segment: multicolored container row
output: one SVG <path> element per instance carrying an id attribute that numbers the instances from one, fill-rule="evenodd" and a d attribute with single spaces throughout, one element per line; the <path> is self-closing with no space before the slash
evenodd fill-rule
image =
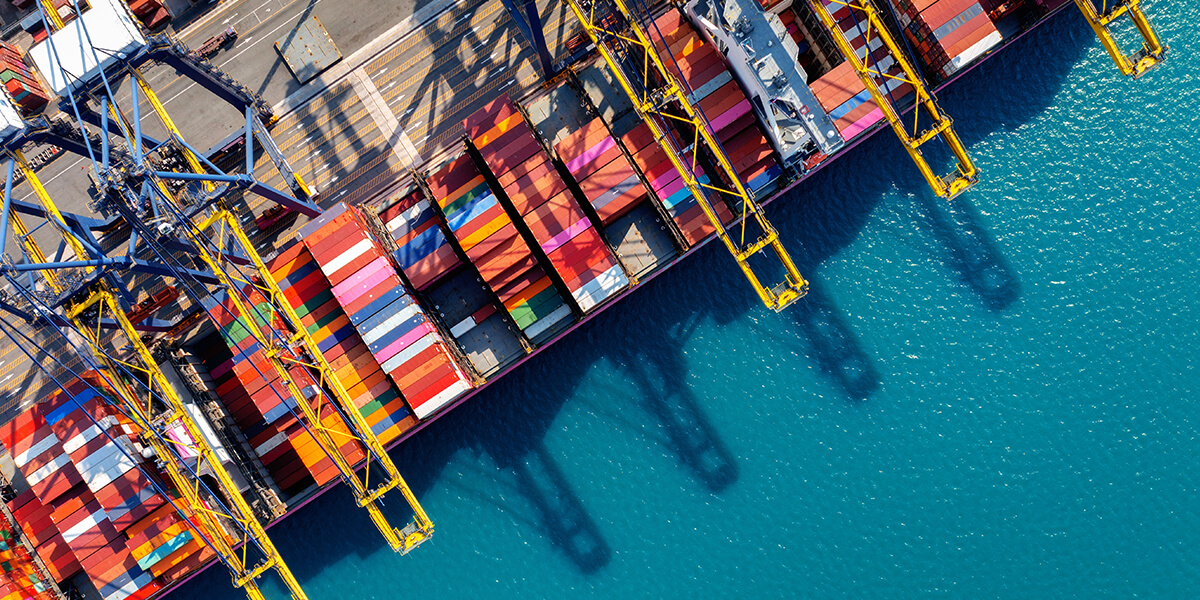
<path id="1" fill-rule="evenodd" d="M 282 250 L 266 265 L 280 286 L 284 296 L 334 372 L 334 376 L 352 399 L 355 406 L 377 437 L 384 443 L 392 441 L 416 425 L 416 419 L 387 377 L 333 294 L 333 286 L 320 269 L 318 262 L 303 244 L 296 243 Z"/>
<path id="2" fill-rule="evenodd" d="M 484 281 L 498 297 L 516 324 L 528 338 L 535 340 L 551 335 L 572 321 L 571 309 L 565 303 L 504 208 L 468 154 L 464 154 L 447 164 L 426 179 L 429 188 L 442 211 L 449 227 L 460 246 L 478 270 Z"/>
<path id="3" fill-rule="evenodd" d="M 895 10 L 901 26 L 920 59 L 930 73 L 942 78 L 949 77 L 963 66 L 998 45 L 1002 40 L 1002 36 L 993 23 L 986 9 L 974 0 L 889 0 Z"/>
<path id="4" fill-rule="evenodd" d="M 885 117 L 848 60 L 844 61 L 811 83 L 810 87 L 826 112 L 834 119 L 835 125 L 844 138 L 849 140 L 862 134 Z M 902 81 L 902 71 L 878 39 L 873 35 L 868 39 L 869 28 L 865 16 L 858 11 L 829 0 L 823 0 L 847 39 L 857 52 L 859 56 L 871 69 L 894 76 L 876 79 L 877 86 L 889 97 L 892 104 L 897 104 L 913 91 L 911 85 Z"/>
<path id="5" fill-rule="evenodd" d="M 157 490 L 164 489 L 153 469 L 141 462 L 140 447 L 134 442 L 138 429 L 116 409 L 102 380 L 88 376 L 88 383 L 77 380 L 0 428 L 0 442 L 8 450 L 29 488 L 7 503 L 16 521 L 31 543 L 51 576 L 60 583 L 82 572 L 105 600 L 147 597 L 194 570 L 213 556 L 196 533 Z M 4 539 L 0 553 L 13 550 L 12 539 Z M 162 526 L 169 521 L 177 525 L 168 531 Z M 157 534 L 142 535 L 149 530 Z"/>
<path id="6" fill-rule="evenodd" d="M 418 187 L 404 194 L 398 201 L 383 212 L 379 217 L 398 248 L 393 253 L 393 259 L 417 291 L 424 291 L 453 271 L 461 262 L 442 228 L 442 221 L 437 210 Z"/>
<path id="7" fill-rule="evenodd" d="M 473 382 L 459 364 L 437 328 L 399 278 L 386 250 L 375 237 L 366 218 L 345 204 L 338 204 L 302 228 L 298 235 L 314 259 L 319 272 L 327 278 L 333 295 L 346 313 L 345 323 L 358 333 L 369 350 L 362 355 L 362 360 L 372 357 L 396 385 L 403 399 L 375 395 L 358 397 L 355 402 L 372 400 L 399 409 L 406 402 L 418 419 L 425 419 L 474 386 Z M 389 416 L 390 427 L 403 426 L 403 421 Z"/>
<path id="8" fill-rule="evenodd" d="M 751 103 L 728 69 L 720 52 L 699 35 L 678 9 L 671 9 L 654 22 L 662 35 L 655 43 L 660 57 L 692 91 L 693 101 L 707 120 L 711 133 L 716 137 L 747 190 L 762 198 L 776 190 L 782 181 L 783 171 L 775 157 L 772 148 L 758 125 Z"/>
<path id="9" fill-rule="evenodd" d="M 218 294 L 220 302 L 205 302 L 208 312 L 233 356 L 210 369 L 220 397 L 281 490 L 294 494 L 314 483 L 321 485 L 339 477 L 338 467 L 301 420 L 303 413 L 296 400 L 248 327 L 252 318 L 262 331 L 278 340 L 286 339 L 289 334 L 267 299 L 254 286 L 246 286 L 240 293 L 241 302 L 252 314 L 242 315 L 229 294 Z M 324 427 L 346 434 L 333 437 L 342 441 L 341 452 L 353 464 L 366 457 L 363 447 L 349 436 L 349 430 L 335 410 L 321 410 Z M 300 364 L 288 367 L 289 376 L 300 389 L 317 384 L 310 372 Z"/>
<path id="10" fill-rule="evenodd" d="M 607 244 L 578 203 L 521 113 L 507 96 L 502 96 L 467 118 L 467 133 L 504 190 L 505 194 L 581 310 L 587 312 L 630 285 Z M 591 182 L 593 188 L 598 186 L 604 173 Z M 617 213 L 610 210 L 604 213 L 612 217 Z M 549 286 L 545 293 L 554 292 Z M 607 166 L 591 164 L 586 167 Z"/>
<path id="11" fill-rule="evenodd" d="M 0 78 L 10 95 L 17 104 L 22 114 L 28 116 L 43 108 L 49 101 L 49 96 L 37 78 L 31 72 L 25 63 L 19 50 L 10 44 L 0 42 Z"/>

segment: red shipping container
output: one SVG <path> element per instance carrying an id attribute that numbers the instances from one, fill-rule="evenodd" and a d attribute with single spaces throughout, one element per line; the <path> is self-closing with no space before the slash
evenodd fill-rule
<path id="1" fill-rule="evenodd" d="M 488 280 L 488 284 L 503 298 L 503 291 L 513 281 L 528 275 L 536 274 L 539 278 L 544 276 L 542 269 L 537 264 L 537 260 L 533 255 L 529 255 L 524 259 L 507 270 L 492 279 Z"/>
<path id="2" fill-rule="evenodd" d="M 463 123 L 469 137 L 474 138 L 490 129 L 493 123 L 509 115 L 513 114 L 514 110 L 511 101 L 507 95 L 502 95 L 467 117 Z"/>
<path id="3" fill-rule="evenodd" d="M 510 170 L 499 176 L 498 179 L 506 193 L 511 193 L 519 190 L 535 182 L 552 172 L 556 172 L 554 165 L 543 152 L 530 157 L 527 161 L 515 166 Z"/>
<path id="4" fill-rule="evenodd" d="M 498 248 L 512 241 L 518 234 L 514 225 L 510 221 L 508 224 L 469 249 L 466 249 L 465 252 L 470 260 L 474 263 L 480 262 L 483 258 Z"/>
<path id="5" fill-rule="evenodd" d="M 539 154 L 515 167 L 501 176 L 500 180 L 507 194 L 511 194 L 531 185 L 552 173 L 557 172 L 554 166 L 544 154 Z"/>
<path id="6" fill-rule="evenodd" d="M 405 269 L 405 273 L 414 287 L 418 290 L 424 290 L 437 281 L 460 263 L 453 247 L 446 243 L 432 253 Z"/>
<path id="7" fill-rule="evenodd" d="M 39 545 L 36 549 L 38 554 L 56 581 L 61 583 L 81 570 L 81 565 L 61 535 L 57 535 Z"/>

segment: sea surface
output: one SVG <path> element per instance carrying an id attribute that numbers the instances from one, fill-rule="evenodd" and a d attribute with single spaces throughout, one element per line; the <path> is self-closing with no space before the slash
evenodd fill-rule
<path id="1" fill-rule="evenodd" d="M 939 94 L 982 173 L 981 183 L 952 203 L 934 198 L 890 131 L 882 131 L 766 209 L 812 285 L 809 297 L 779 315 L 761 306 L 723 248 L 713 243 L 398 448 L 393 456 L 437 526 L 434 538 L 406 557 L 390 551 L 342 486 L 269 531 L 312 600 L 432 598 L 972 598 L 1194 598 L 1200 590 L 1200 350 L 1200 199 L 1199 2 L 1150 0 L 1146 8 L 1171 49 L 1167 63 L 1138 81 L 1122 78 L 1079 14 L 1066 10 Z M 173 595 L 174 599 L 241 599 L 223 569 L 212 568 Z M 397 497 L 386 508 L 401 523 L 407 510 Z M 267 583 L 269 598 L 287 598 L 279 586 Z"/>

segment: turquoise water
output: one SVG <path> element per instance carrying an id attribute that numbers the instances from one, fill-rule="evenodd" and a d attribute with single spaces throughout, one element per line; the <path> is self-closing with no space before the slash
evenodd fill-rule
<path id="1" fill-rule="evenodd" d="M 939 95 L 984 174 L 977 188 L 952 204 L 934 199 L 890 133 L 879 134 L 767 210 L 813 283 L 809 298 L 779 316 L 761 307 L 721 247 L 711 245 L 402 446 L 394 456 L 437 525 L 435 538 L 406 558 L 390 552 L 341 487 L 270 531 L 312 598 L 704 598 L 708 597 L 1055 598 L 1191 597 L 1199 589 L 1200 521 L 1196 511 L 1200 410 L 1190 397 L 1199 390 L 1196 253 L 1200 148 L 1197 71 L 1199 4 L 1155 0 L 1148 9 L 1173 50 L 1169 62 L 1138 82 L 1121 79 L 1079 15 L 1066 11 Z M 238 599 L 224 571 L 213 569 L 181 589 L 177 598 Z"/>

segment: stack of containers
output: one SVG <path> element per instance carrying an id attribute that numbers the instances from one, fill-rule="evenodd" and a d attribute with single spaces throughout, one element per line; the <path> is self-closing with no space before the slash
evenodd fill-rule
<path id="1" fill-rule="evenodd" d="M 849 61 L 844 61 L 809 85 L 821 105 L 835 121 L 835 125 L 846 141 L 856 137 L 883 119 L 883 112 L 874 101 Z M 865 35 L 868 29 L 867 19 L 861 12 L 828 0 L 822 0 L 849 42 L 869 68 L 898 77 L 877 78 L 876 84 L 895 104 L 913 91 L 911 85 L 902 81 L 902 72 L 880 40 L 873 35 L 869 41 Z"/>
<path id="2" fill-rule="evenodd" d="M 442 229 L 441 220 L 430 202 L 419 189 L 414 189 L 402 195 L 399 201 L 385 210 L 380 217 L 398 249 L 393 253 L 394 260 L 417 291 L 424 291 L 434 283 L 450 273 L 460 264 L 458 257 Z"/>
<path id="3" fill-rule="evenodd" d="M 500 183 L 522 219 L 581 309 L 586 313 L 629 286 L 629 281 L 605 242 L 576 201 L 521 114 L 505 95 L 468 117 L 466 124 L 467 133 Z M 582 149 L 574 164 L 586 178 L 592 177 L 588 190 L 606 206 L 604 194 L 636 177 L 628 167 L 611 137 L 605 135 L 606 143 Z M 625 209 L 614 206 L 604 214 L 620 216 Z M 611 163 L 615 157 L 621 161 L 601 173 L 597 172 Z M 552 285 L 540 294 L 557 294 Z M 618 198 L 618 204 L 638 198 Z M 598 190 L 607 183 L 614 184 L 602 192 Z"/>
<path id="4" fill-rule="evenodd" d="M 747 190 L 758 196 L 764 196 L 777 187 L 782 173 L 782 168 L 775 159 L 772 148 L 760 129 L 750 102 L 726 66 L 722 54 L 712 45 L 704 42 L 678 9 L 672 9 L 655 21 L 662 37 L 655 36 L 655 44 L 663 63 L 693 91 L 691 98 L 708 122 L 711 132 L 717 139 Z M 686 143 L 690 143 L 690 135 L 685 135 Z"/>
<path id="5" fill-rule="evenodd" d="M 565 304 L 504 209 L 468 155 L 463 155 L 444 166 L 427 180 L 430 190 L 444 213 L 449 227 L 485 282 L 500 299 L 518 327 L 531 339 L 537 341 L 543 334 L 548 335 L 557 330 L 557 325 L 568 323 L 572 317 L 570 308 Z M 511 119 L 521 119 L 520 115 L 510 115 Z"/>
<path id="6" fill-rule="evenodd" d="M 49 101 L 49 95 L 26 65 L 19 50 L 13 45 L 0 42 L 0 78 L 10 95 L 19 107 L 23 115 L 28 116 L 45 106 Z"/>
<path id="7" fill-rule="evenodd" d="M 51 509 L 40 501 L 32 490 L 27 490 L 7 503 L 17 524 L 25 534 L 42 560 L 52 578 L 59 582 L 66 580 L 81 569 L 78 559 L 71 553 L 51 517 Z"/>
<path id="8" fill-rule="evenodd" d="M 902 28 L 928 72 L 935 73 L 942 78 L 948 77 L 1001 42 L 1002 37 L 984 8 L 974 0 L 889 0 L 895 9 Z"/>
<path id="9" fill-rule="evenodd" d="M 373 236 L 365 216 L 343 203 L 332 208 L 302 228 L 298 234 L 332 287 L 332 293 L 369 350 L 360 357 L 364 361 L 374 359 L 394 382 L 417 418 L 425 419 L 473 387 L 473 383 L 458 364 L 439 332 L 398 277 L 382 245 Z M 399 400 L 392 400 L 387 406 L 401 407 Z"/>
<path id="10" fill-rule="evenodd" d="M 289 494 L 294 494 L 316 483 L 293 445 L 289 434 L 302 427 L 294 418 L 279 419 L 270 423 L 253 401 L 247 385 L 257 386 L 257 380 L 244 373 L 234 372 L 235 360 L 225 355 L 210 370 L 218 395 L 279 488 Z M 239 380 L 243 376 L 253 383 L 247 384 Z"/>
<path id="11" fill-rule="evenodd" d="M 416 425 L 417 421 L 390 382 L 332 293 L 332 287 L 306 246 L 296 243 L 283 249 L 267 266 L 286 299 L 334 372 L 334 376 L 348 393 L 378 439 L 385 444 L 396 439 Z"/>
<path id="12" fill-rule="evenodd" d="M 12 522 L 5 517 L 3 521 L 3 529 L 0 529 L 0 588 L 0 599 L 23 599 L 52 600 L 51 584 L 39 574 L 39 570 L 33 559 L 20 541 Z"/>
<path id="13" fill-rule="evenodd" d="M 588 199 L 604 225 L 609 225 L 647 198 L 647 193 L 638 176 L 600 118 L 596 118 L 579 130 L 567 135 L 555 147 L 556 152 L 579 184 L 581 190 Z"/>
<path id="14" fill-rule="evenodd" d="M 160 590 L 163 584 L 183 576 L 189 569 L 178 565 L 191 560 L 193 570 L 203 558 L 203 546 L 176 547 L 162 554 L 161 569 L 149 570 L 129 552 L 127 531 L 154 519 L 153 513 L 170 508 L 134 458 L 139 456 L 129 437 L 137 432 L 133 425 L 110 406 L 109 400 L 78 379 L 66 387 L 0 429 L 0 435 L 28 482 L 38 482 L 8 504 L 53 577 L 61 581 L 82 569 L 106 600 L 146 597 Z M 45 470 L 60 460 L 45 458 L 67 456 L 68 461 L 56 470 L 73 465 L 83 480 L 60 492 L 40 486 Z M 89 378 L 93 385 L 102 386 L 101 381 Z"/>
<path id="15" fill-rule="evenodd" d="M 234 300 L 223 292 L 218 295 L 219 303 L 210 299 L 204 300 L 208 313 L 233 353 L 231 370 L 268 427 L 250 439 L 269 471 L 276 460 L 288 459 L 288 449 L 294 451 L 317 484 L 323 485 L 340 475 L 338 467 L 310 432 L 298 419 L 304 414 L 249 329 L 246 319 L 253 318 L 264 331 L 275 330 L 280 339 L 286 339 L 288 335 L 283 325 L 275 320 L 273 309 L 267 299 L 254 287 L 248 285 L 243 290 L 242 302 L 253 312 L 249 315 L 238 315 Z M 341 443 L 340 451 L 352 465 L 366 457 L 364 448 L 349 435 L 349 430 L 335 410 L 320 410 L 325 428 L 345 433 L 332 438 Z M 287 368 L 291 378 L 301 389 L 316 384 L 305 366 L 296 364 Z M 303 481 L 303 476 L 295 474 L 295 463 L 284 463 L 280 469 L 293 471 L 283 476 L 290 481 Z M 237 396 L 236 384 L 226 389 Z M 213 372 L 215 378 L 224 370 L 219 368 Z M 288 492 L 289 487 L 278 481 L 281 488 Z M 238 409 L 230 403 L 231 412 Z M 285 436 L 289 444 L 282 444 Z"/>
<path id="16" fill-rule="evenodd" d="M 640 123 L 620 138 L 654 191 L 688 243 L 694 245 L 715 232 L 715 228 L 671 161 L 667 154 L 655 140 L 647 125 Z M 725 204 L 709 194 L 709 202 L 725 224 L 731 222 L 734 217 Z M 696 173 L 698 182 L 707 183 L 709 179 L 702 169 L 697 166 Z M 683 160 L 691 161 L 689 154 Z"/>

